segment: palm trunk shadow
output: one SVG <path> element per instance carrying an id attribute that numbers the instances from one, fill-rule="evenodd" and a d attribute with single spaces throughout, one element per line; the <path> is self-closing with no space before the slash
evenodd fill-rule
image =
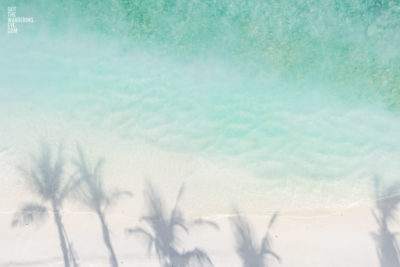
<path id="1" fill-rule="evenodd" d="M 107 248 L 109 252 L 109 257 L 110 265 L 114 267 L 116 267 L 118 266 L 118 262 L 115 254 L 114 249 L 112 245 L 109 231 L 108 226 L 105 220 L 104 214 L 100 211 L 98 211 L 97 214 L 101 223 L 101 226 L 103 235 L 103 239 Z"/>
<path id="2" fill-rule="evenodd" d="M 183 194 L 183 185 L 180 189 L 174 206 L 170 213 L 167 211 L 165 203 L 149 182 L 148 184 L 145 196 L 147 204 L 147 208 L 148 212 L 146 216 L 141 217 L 141 221 L 145 223 L 146 226 L 127 229 L 127 234 L 139 234 L 146 238 L 148 243 L 147 247 L 149 254 L 154 250 L 158 259 L 159 263 L 161 267 L 188 267 L 195 263 L 201 266 L 214 266 L 206 252 L 198 248 L 190 250 L 186 250 L 178 244 L 182 233 L 189 234 L 189 225 L 206 224 L 218 229 L 218 227 L 215 223 L 204 220 L 196 220 L 192 222 L 187 222 L 178 206 L 179 201 Z"/>
<path id="3" fill-rule="evenodd" d="M 64 227 L 62 222 L 62 218 L 56 205 L 57 204 L 52 204 L 53 210 L 54 220 L 57 227 L 57 229 L 60 241 L 60 246 L 63 254 L 64 264 L 65 262 L 65 267 L 69 267 L 70 265 L 68 249 L 64 231 Z"/>
<path id="4" fill-rule="evenodd" d="M 62 220 L 60 212 L 64 201 L 71 192 L 75 190 L 79 182 L 73 177 L 65 178 L 64 171 L 64 161 L 61 154 L 61 148 L 59 149 L 58 154 L 54 162 L 53 162 L 51 150 L 49 145 L 43 143 L 38 157 L 32 156 L 32 166 L 28 169 L 20 168 L 31 190 L 42 200 L 43 204 L 39 203 L 28 203 L 23 205 L 15 214 L 12 222 L 12 226 L 25 225 L 33 223 L 43 223 L 48 216 L 49 205 L 52 212 L 55 225 L 56 225 L 59 238 L 61 251 L 63 256 L 64 266 L 71 267 L 71 258 L 75 267 L 77 263 L 71 255 L 70 246 Z"/>
<path id="5" fill-rule="evenodd" d="M 236 242 L 236 251 L 238 255 L 241 260 L 243 267 L 265 267 L 269 266 L 266 257 L 269 256 L 273 258 L 279 262 L 281 262 L 281 259 L 272 249 L 270 233 L 270 229 L 278 217 L 278 213 L 275 213 L 271 218 L 265 234 L 262 239 L 260 246 L 257 241 L 252 228 L 248 220 L 244 217 L 237 211 L 235 211 L 235 216 L 231 220 L 232 227 L 233 229 Z"/>
<path id="6" fill-rule="evenodd" d="M 376 250 L 379 261 L 381 267 L 400 267 L 400 252 L 396 236 L 396 234 L 390 231 L 389 224 L 391 221 L 395 221 L 397 209 L 400 202 L 400 196 L 398 194 L 400 187 L 397 183 L 383 189 L 381 187 L 379 179 L 376 176 L 375 181 L 375 185 L 376 209 L 371 212 L 378 225 L 377 231 L 372 233 L 371 234 L 376 246 Z"/>
<path id="7" fill-rule="evenodd" d="M 78 159 L 74 161 L 77 171 L 81 183 L 76 195 L 77 199 L 96 213 L 96 214 L 99 219 L 104 243 L 108 251 L 109 257 L 109 262 L 112 267 L 117 267 L 119 266 L 116 254 L 111 240 L 109 228 L 105 216 L 105 210 L 110 206 L 118 199 L 123 196 L 131 196 L 131 192 L 115 190 L 110 195 L 105 188 L 102 175 L 101 174 L 101 170 L 104 160 L 99 160 L 93 168 L 86 159 L 82 149 L 78 145 Z"/>

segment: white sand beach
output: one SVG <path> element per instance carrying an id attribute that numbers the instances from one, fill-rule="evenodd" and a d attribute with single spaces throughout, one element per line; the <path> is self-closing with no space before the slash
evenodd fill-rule
<path id="1" fill-rule="evenodd" d="M 275 224 L 271 230 L 272 236 L 272 247 L 282 260 L 280 264 L 271 258 L 268 266 L 333 266 L 379 266 L 376 248 L 371 233 L 377 231 L 378 227 L 371 214 L 370 206 L 365 205 L 357 207 L 335 211 L 304 215 L 300 214 L 280 214 Z M 0 221 L 1 225 L 1 248 L 3 252 L 0 261 L 2 266 L 62 266 L 63 263 L 55 228 L 51 221 L 39 228 L 31 226 L 27 226 L 20 229 L 10 229 L 11 215 L 2 213 Z M 99 223 L 94 214 L 65 211 L 63 215 L 65 224 L 74 247 L 77 252 L 81 266 L 108 266 L 107 252 L 101 239 Z M 235 242 L 228 216 L 210 216 L 210 219 L 219 224 L 220 230 L 204 228 L 193 228 L 188 237 L 183 237 L 183 243 L 188 250 L 194 246 L 204 249 L 211 258 L 215 266 L 241 266 L 240 259 L 235 252 Z M 116 214 L 110 211 L 108 215 L 108 220 L 112 235 L 112 239 L 121 266 L 159 266 L 154 253 L 149 256 L 147 252 L 147 245 L 144 239 L 133 236 L 128 236 L 124 233 L 125 229 L 139 223 L 136 216 Z M 270 215 L 263 216 L 247 216 L 253 227 L 259 243 L 266 230 Z M 398 224 L 394 224 L 391 229 L 394 233 L 399 229 Z"/>
<path id="2" fill-rule="evenodd" d="M 162 196 L 166 204 L 171 209 L 181 184 L 185 185 L 185 191 L 179 205 L 188 221 L 199 217 L 213 221 L 218 224 L 219 230 L 205 226 L 194 226 L 188 235 L 182 234 L 181 246 L 187 250 L 196 247 L 203 249 L 210 257 L 215 266 L 240 267 L 242 262 L 236 253 L 235 238 L 231 222 L 233 209 L 238 208 L 248 220 L 254 231 L 255 240 L 260 243 L 273 212 L 278 211 L 278 217 L 271 229 L 271 248 L 281 259 L 280 263 L 271 257 L 267 257 L 270 266 L 324 266 L 379 266 L 376 244 L 370 233 L 378 231 L 378 225 L 371 212 L 375 208 L 373 200 L 345 207 L 342 203 L 337 209 L 328 205 L 324 208 L 307 208 L 303 205 L 296 206 L 284 199 L 274 201 L 273 197 L 283 197 L 288 193 L 274 193 L 272 197 L 259 192 L 268 192 L 268 183 L 234 169 L 183 153 L 172 153 L 147 145 L 124 140 L 99 132 L 93 135 L 90 128 L 72 126 L 66 136 L 64 126 L 59 123 L 59 127 L 48 132 L 49 137 L 58 135 L 57 131 L 63 132 L 70 149 L 65 151 L 65 159 L 74 158 L 74 143 L 70 140 L 76 140 L 90 148 L 88 160 L 94 161 L 103 154 L 106 160 L 103 173 L 109 192 L 116 188 L 133 192 L 133 197 L 124 197 L 107 209 L 106 216 L 117 257 L 121 266 L 160 266 L 154 251 L 148 256 L 146 240 L 136 235 L 126 235 L 126 229 L 144 224 L 139 218 L 147 213 L 143 193 L 146 181 L 150 180 Z M 51 214 L 48 222 L 17 227 L 10 227 L 16 210 L 24 203 L 40 200 L 30 189 L 17 166 L 30 165 L 28 149 L 34 154 L 41 147 L 34 141 L 46 128 L 43 122 L 37 133 L 31 132 L 28 138 L 2 133 L 2 140 L 9 141 L 0 159 L 2 187 L 0 197 L 0 232 L 1 266 L 64 266 L 56 229 Z M 102 240 L 100 224 L 95 214 L 83 206 L 73 196 L 66 200 L 62 213 L 64 225 L 79 260 L 80 266 L 109 266 L 107 252 Z M 15 121 L 8 124 L 13 132 L 25 132 L 23 123 Z M 395 233 L 399 226 L 394 220 L 390 225 L 390 232 Z M 67 162 L 66 173 L 72 173 L 71 163 Z M 48 137 L 53 142 L 52 147 L 56 149 L 58 141 Z M 371 183 L 371 196 L 373 195 L 373 188 Z M 332 197 L 327 190 L 327 198 Z M 13 145 L 12 140 L 18 140 Z M 73 122 L 65 124 L 71 126 Z"/>

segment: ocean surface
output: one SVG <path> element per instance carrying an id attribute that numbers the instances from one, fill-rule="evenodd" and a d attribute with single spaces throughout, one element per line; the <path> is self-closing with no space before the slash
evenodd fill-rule
<path id="1" fill-rule="evenodd" d="M 40 130 L 43 125 L 31 123 L 32 114 L 41 114 L 47 129 L 53 125 L 56 129 L 65 118 L 91 127 L 93 135 L 101 131 L 122 139 L 145 143 L 165 151 L 184 153 L 234 167 L 292 196 L 298 203 L 314 194 L 311 205 L 331 199 L 347 206 L 373 197 L 372 179 L 377 176 L 386 181 L 397 181 L 400 175 L 400 4 L 395 1 L 217 1 L 8 1 L 10 6 L 16 6 L 18 16 L 33 17 L 34 23 L 18 24 L 18 34 L 7 34 L 6 6 L 2 5 L 0 44 L 0 121 L 0 150 L 10 148 L 11 139 L 16 143 L 15 136 L 29 136 L 29 128 L 56 142 L 68 136 L 68 132 L 55 136 Z M 26 122 L 25 130 L 14 134 L 9 129 L 10 121 Z M 245 188 L 247 181 L 240 181 Z"/>

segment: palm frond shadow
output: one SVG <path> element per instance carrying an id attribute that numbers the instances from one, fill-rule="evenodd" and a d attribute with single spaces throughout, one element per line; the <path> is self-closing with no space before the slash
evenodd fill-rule
<path id="1" fill-rule="evenodd" d="M 112 193 L 108 193 L 104 186 L 103 177 L 101 174 L 101 169 L 104 163 L 103 159 L 98 160 L 95 166 L 93 168 L 86 158 L 82 149 L 78 145 L 78 159 L 73 162 L 77 169 L 76 174 L 80 182 L 80 186 L 77 191 L 76 198 L 95 212 L 100 222 L 101 226 L 104 243 L 109 253 L 109 262 L 112 267 L 116 267 L 119 265 L 115 251 L 112 244 L 109 228 L 105 218 L 106 209 L 122 196 L 131 196 L 132 194 L 127 191 L 122 191 L 116 190 Z"/>
<path id="2" fill-rule="evenodd" d="M 143 236 L 147 241 L 147 248 L 149 255 L 154 250 L 161 267 L 184 267 L 193 266 L 190 264 L 197 264 L 201 266 L 214 266 L 209 256 L 203 250 L 196 248 L 190 250 L 186 250 L 180 246 L 180 238 L 182 233 L 189 234 L 190 228 L 192 226 L 203 224 L 211 226 L 218 230 L 218 225 L 208 220 L 198 219 L 192 222 L 188 222 L 179 208 L 179 203 L 185 188 L 181 186 L 173 208 L 169 214 L 167 211 L 164 202 L 149 182 L 145 193 L 148 215 L 141 217 L 141 221 L 148 227 L 141 227 L 130 228 L 125 231 L 129 234 L 137 234 Z"/>
<path id="3" fill-rule="evenodd" d="M 79 181 L 72 177 L 66 178 L 64 172 L 65 161 L 62 156 L 62 150 L 60 146 L 57 154 L 54 160 L 50 146 L 46 143 L 42 143 L 40 152 L 37 156 L 31 155 L 32 162 L 28 168 L 24 167 L 19 167 L 29 187 L 40 199 L 42 203 L 24 203 L 14 215 L 11 225 L 13 227 L 35 223 L 41 225 L 48 217 L 50 211 L 53 215 L 54 221 L 57 228 L 61 249 L 63 257 L 65 267 L 74 266 L 78 266 L 78 260 L 72 244 L 68 239 L 62 218 L 61 211 L 64 202 L 68 195 L 77 188 Z"/>
<path id="4" fill-rule="evenodd" d="M 231 218 L 231 224 L 233 229 L 236 242 L 236 251 L 241 260 L 243 267 L 264 267 L 268 266 L 267 256 L 270 256 L 279 262 L 281 262 L 281 258 L 272 250 L 271 243 L 271 239 L 270 230 L 276 220 L 278 216 L 278 213 L 274 213 L 269 222 L 266 233 L 263 237 L 260 245 L 258 244 L 258 240 L 256 239 L 251 226 L 247 219 L 240 214 L 236 209 L 235 212 L 235 216 Z"/>
<path id="5" fill-rule="evenodd" d="M 376 199 L 375 203 L 376 207 L 375 210 L 372 210 L 372 214 L 378 225 L 378 229 L 371 234 L 376 246 L 377 256 L 378 256 L 381 267 L 400 267 L 400 252 L 397 240 L 397 233 L 390 231 L 389 223 L 396 220 L 396 214 L 400 201 L 400 195 L 397 194 L 400 190 L 400 184 L 398 183 L 393 184 L 385 188 L 383 188 L 377 176 L 374 180 L 375 188 L 375 195 Z"/>

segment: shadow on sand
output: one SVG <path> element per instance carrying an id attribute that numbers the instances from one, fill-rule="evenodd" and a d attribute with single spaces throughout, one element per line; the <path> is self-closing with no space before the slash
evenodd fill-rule
<path id="1" fill-rule="evenodd" d="M 400 189 L 400 185 L 398 182 L 387 187 L 383 187 L 377 177 L 374 180 L 375 184 L 376 208 L 372 212 L 373 215 L 378 225 L 377 231 L 371 234 L 375 242 L 377 253 L 381 267 L 400 267 L 400 253 L 398 243 L 396 237 L 397 233 L 391 232 L 389 228 L 390 222 L 394 222 L 396 219 L 396 215 L 400 201 L 400 197 L 398 193 Z"/>
<path id="2" fill-rule="evenodd" d="M 65 164 L 62 155 L 62 150 L 60 146 L 57 155 L 53 161 L 51 148 L 48 144 L 43 143 L 39 155 L 33 156 L 31 166 L 28 168 L 21 167 L 20 169 L 30 188 L 41 200 L 41 203 L 24 203 L 21 207 L 15 214 L 12 223 L 12 227 L 36 223 L 41 224 L 47 219 L 49 210 L 52 212 L 59 236 L 61 250 L 63 255 L 64 265 L 67 267 L 74 266 L 78 266 L 77 257 L 72 244 L 69 240 L 63 223 L 60 211 L 64 201 L 69 194 L 79 186 L 79 181 L 73 177 L 66 178 L 63 171 Z"/>
<path id="3" fill-rule="evenodd" d="M 236 210 L 235 212 L 235 216 L 231 219 L 231 223 L 233 230 L 236 242 L 236 251 L 241 260 L 243 267 L 267 267 L 268 265 L 267 256 L 270 256 L 279 262 L 281 262 L 281 258 L 272 250 L 271 245 L 270 229 L 276 220 L 278 216 L 277 212 L 272 216 L 269 222 L 266 233 L 263 237 L 260 245 L 259 245 L 252 228 L 248 220 L 244 217 Z"/>
<path id="4" fill-rule="evenodd" d="M 148 214 L 140 218 L 148 227 L 139 227 L 127 229 L 127 234 L 137 234 L 141 235 L 147 239 L 148 244 L 147 248 L 149 253 L 154 249 L 159 261 L 161 267 L 187 267 L 192 266 L 191 264 L 196 263 L 202 266 L 214 266 L 210 258 L 203 250 L 196 248 L 187 251 L 178 245 L 181 233 L 189 234 L 189 226 L 199 224 L 206 224 L 218 229 L 218 226 L 213 222 L 201 219 L 190 222 L 186 221 L 178 205 L 185 188 L 181 186 L 174 206 L 170 214 L 166 210 L 165 203 L 149 182 L 146 189 L 145 196 L 147 206 Z"/>
<path id="5" fill-rule="evenodd" d="M 105 217 L 106 209 L 119 198 L 125 195 L 129 196 L 133 195 L 129 192 L 116 190 L 109 194 L 106 192 L 101 173 L 101 169 L 104 162 L 102 159 L 98 160 L 95 166 L 93 168 L 86 159 L 82 149 L 78 145 L 78 159 L 74 161 L 74 163 L 77 169 L 77 176 L 79 177 L 80 185 L 76 194 L 79 201 L 80 201 L 96 213 L 100 222 L 101 226 L 104 243 L 109 253 L 109 262 L 112 267 L 118 267 L 118 262 L 111 240 L 109 228 Z"/>

